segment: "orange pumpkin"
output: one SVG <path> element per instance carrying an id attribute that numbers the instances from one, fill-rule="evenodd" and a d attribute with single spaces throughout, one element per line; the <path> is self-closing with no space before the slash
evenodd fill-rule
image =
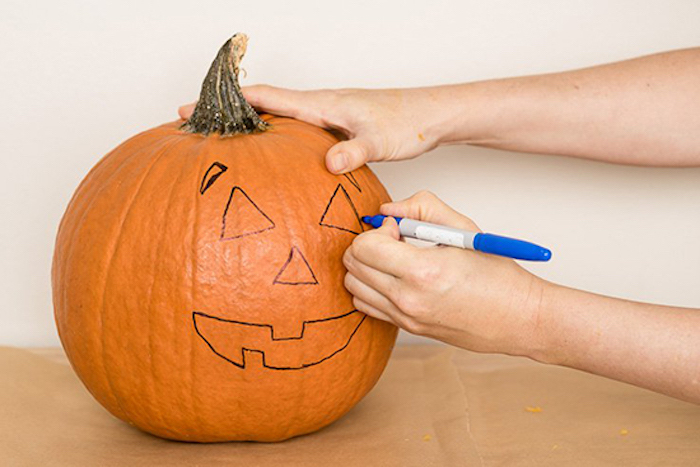
<path id="1" fill-rule="evenodd" d="M 397 328 L 354 311 L 351 297 L 343 287 L 342 253 L 363 229 L 360 215 L 373 213 L 390 197 L 367 166 L 343 177 L 330 174 L 324 166 L 324 154 L 338 140 L 324 130 L 296 120 L 265 115 L 260 118 L 244 100 L 237 83 L 238 64 L 245 50 L 246 37 L 237 34 L 223 46 L 206 77 L 197 110 L 189 121 L 169 123 L 134 136 L 103 158 L 84 179 L 70 202 L 59 229 L 52 272 L 56 321 L 62 344 L 75 371 L 93 396 L 115 416 L 152 434 L 171 439 L 204 442 L 238 440 L 277 441 L 318 430 L 344 415 L 374 386 L 385 366 L 396 338 Z"/>

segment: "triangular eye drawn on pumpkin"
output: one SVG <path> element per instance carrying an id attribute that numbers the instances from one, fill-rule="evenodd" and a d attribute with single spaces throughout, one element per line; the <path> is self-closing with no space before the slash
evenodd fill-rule
<path id="1" fill-rule="evenodd" d="M 360 192 L 362 192 L 362 190 L 359 184 L 354 176 L 351 172 L 349 172 L 342 175 Z"/>
<path id="2" fill-rule="evenodd" d="M 318 224 L 324 227 L 332 228 L 358 235 L 364 230 L 358 213 L 350 197 L 344 187 L 339 183 L 330 199 L 330 200 Z"/>
<path id="3" fill-rule="evenodd" d="M 274 228 L 275 224 L 252 200 L 242 188 L 237 186 L 232 189 L 223 214 L 220 241 L 230 240 L 261 233 Z"/>
<path id="4" fill-rule="evenodd" d="M 200 191 L 200 194 L 204 194 L 212 185 L 228 168 L 228 167 L 223 164 L 219 162 L 214 162 L 209 168 L 206 172 L 202 180 L 199 191 Z"/>

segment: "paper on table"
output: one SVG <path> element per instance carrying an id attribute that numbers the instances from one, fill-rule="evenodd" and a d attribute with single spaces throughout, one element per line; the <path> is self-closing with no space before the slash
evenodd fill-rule
<path id="1" fill-rule="evenodd" d="M 524 358 L 476 354 L 459 350 L 453 359 L 465 387 L 469 408 L 471 434 L 486 465 L 529 466 L 543 467 L 568 465 L 583 466 L 700 466 L 700 407 L 636 387 L 571 369 L 540 364 Z"/>
<path id="2" fill-rule="evenodd" d="M 408 346 L 397 348 L 381 381 L 365 400 L 340 421 L 315 434 L 274 445 L 239 443 L 200 445 L 164 441 L 138 431 L 111 417 L 95 403 L 65 364 L 57 364 L 22 350 L 0 348 L 0 451 L 4 465 L 256 465 L 419 466 L 502 465 L 514 466 L 605 465 L 700 465 L 700 407 L 630 386 L 573 370 L 538 364 L 525 359 L 448 350 L 443 347 Z M 469 417 L 464 417 L 468 401 Z"/>
<path id="3" fill-rule="evenodd" d="M 451 360 L 453 351 L 444 347 L 397 347 L 377 387 L 345 417 L 325 429 L 310 435 L 275 444 L 246 443 L 194 444 L 166 441 L 141 432 L 112 417 L 93 400 L 67 365 L 54 362 L 26 351 L 0 347 L 0 411 L 0 449 L 3 465 L 137 466 L 208 465 L 276 466 L 285 465 L 389 466 L 472 465 L 480 463 L 475 448 L 466 435 L 468 431 L 464 391 Z"/>

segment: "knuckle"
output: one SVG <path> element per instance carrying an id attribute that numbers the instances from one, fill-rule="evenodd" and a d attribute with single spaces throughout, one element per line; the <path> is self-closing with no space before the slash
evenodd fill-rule
<path id="1" fill-rule="evenodd" d="M 397 299 L 398 301 L 402 295 L 402 291 L 397 282 L 393 282 L 390 286 L 386 288 L 385 295 L 391 302 L 396 303 Z"/>
<path id="2" fill-rule="evenodd" d="M 409 318 L 403 320 L 400 324 L 403 329 L 412 334 L 417 335 L 423 335 L 425 329 L 421 322 L 415 319 L 409 317 Z"/>
<path id="3" fill-rule="evenodd" d="M 416 316 L 421 308 L 421 304 L 419 298 L 415 295 L 411 293 L 402 293 L 396 297 L 395 303 L 402 312 L 406 315 L 410 317 Z"/>
<path id="4" fill-rule="evenodd" d="M 359 249 L 361 248 L 360 243 L 361 243 L 360 236 L 356 236 L 351 242 L 347 249 L 346 250 L 345 255 L 349 255 L 356 256 L 357 254 Z"/>
<path id="5" fill-rule="evenodd" d="M 343 263 L 347 269 L 350 269 L 354 263 L 353 253 L 350 248 L 348 248 L 343 255 L 342 259 Z"/>
<path id="6" fill-rule="evenodd" d="M 355 286 L 355 280 L 351 273 L 346 273 L 344 279 L 344 285 L 347 290 L 352 294 L 354 295 L 353 290 L 354 292 Z"/>
<path id="7" fill-rule="evenodd" d="M 420 263 L 406 275 L 409 281 L 423 289 L 428 288 L 434 288 L 439 281 L 442 274 L 440 263 L 439 265 L 433 262 L 423 262 Z"/>
<path id="8" fill-rule="evenodd" d="M 419 201 L 430 201 L 435 200 L 438 198 L 435 194 L 428 190 L 422 190 L 417 192 L 414 196 L 415 199 Z"/>
<path id="9" fill-rule="evenodd" d="M 350 248 L 352 249 L 351 253 L 355 256 L 364 252 L 368 246 L 368 242 L 370 238 L 368 235 L 359 235 L 354 238 L 351 244 Z M 367 232 L 372 233 L 373 231 Z"/>
<path id="10" fill-rule="evenodd" d="M 356 297 L 353 297 L 352 302 L 355 309 L 364 313 L 367 314 L 367 307 L 364 305 L 366 304 Z"/>

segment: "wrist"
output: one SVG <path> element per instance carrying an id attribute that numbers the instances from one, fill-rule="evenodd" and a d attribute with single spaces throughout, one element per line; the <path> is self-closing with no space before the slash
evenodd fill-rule
<path id="1" fill-rule="evenodd" d="M 501 127 L 507 124 L 506 97 L 509 94 L 507 80 L 492 80 L 455 85 L 443 86 L 437 91 L 440 95 L 441 111 L 438 118 L 439 122 L 439 145 L 467 144 L 485 146 L 498 146 L 498 142 L 503 131 Z"/>
<path id="2" fill-rule="evenodd" d="M 557 320 L 555 314 L 558 307 L 553 305 L 556 301 L 556 297 L 562 287 L 533 275 L 533 282 L 528 293 L 526 305 L 526 315 L 530 322 L 526 329 L 530 329 L 529 335 L 527 335 L 523 350 L 520 355 L 542 363 L 552 364 L 556 362 L 555 351 L 557 346 L 553 337 L 556 333 L 555 324 Z"/>
<path id="3" fill-rule="evenodd" d="M 502 323 L 507 325 L 506 332 L 499 336 L 497 346 L 493 351 L 509 355 L 526 357 L 540 362 L 548 354 L 549 338 L 549 310 L 546 306 L 547 297 L 556 285 L 549 282 L 529 272 L 514 263 L 515 277 L 511 277 L 513 286 L 509 293 L 502 294 L 503 302 L 502 317 Z"/>
<path id="4" fill-rule="evenodd" d="M 546 283 L 542 290 L 541 299 L 536 311 L 536 327 L 534 345 L 527 356 L 532 359 L 542 363 L 569 366 L 573 364 L 571 357 L 576 355 L 576 350 L 572 355 L 572 349 L 579 348 L 579 352 L 585 348 L 580 346 L 578 342 L 581 336 L 582 330 L 577 327 L 583 317 L 577 314 L 572 305 L 587 301 L 589 294 L 573 289 L 545 281 Z"/>
<path id="5" fill-rule="evenodd" d="M 462 89 L 465 85 L 445 85 L 429 87 L 410 89 L 406 97 L 414 102 L 412 113 L 415 120 L 415 126 L 419 131 L 419 138 L 424 141 L 433 148 L 443 145 L 455 144 L 464 116 L 464 93 Z"/>

